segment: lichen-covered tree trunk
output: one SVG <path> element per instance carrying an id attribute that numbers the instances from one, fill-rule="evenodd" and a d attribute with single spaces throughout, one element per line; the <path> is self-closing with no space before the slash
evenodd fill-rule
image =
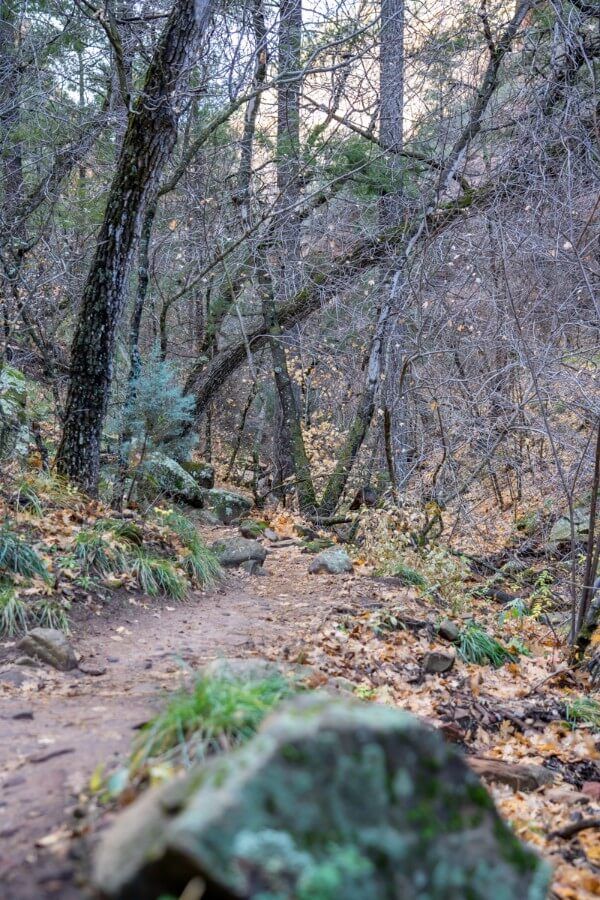
<path id="1" fill-rule="evenodd" d="M 143 87 L 131 110 L 94 255 L 84 290 L 72 349 L 71 372 L 63 433 L 57 457 L 57 470 L 92 495 L 97 494 L 101 437 L 112 379 L 116 331 L 124 302 L 125 290 L 141 217 L 175 144 L 177 134 L 178 112 L 174 97 L 189 69 L 195 44 L 210 16 L 211 0 L 178 0 L 172 9 L 147 71 Z"/>

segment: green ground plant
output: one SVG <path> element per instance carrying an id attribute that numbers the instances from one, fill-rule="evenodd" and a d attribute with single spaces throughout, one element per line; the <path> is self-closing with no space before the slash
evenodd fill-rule
<path id="1" fill-rule="evenodd" d="M 518 654 L 493 637 L 480 626 L 473 622 L 469 622 L 461 629 L 457 643 L 459 655 L 465 662 L 480 665 L 491 665 L 498 668 L 510 661 L 514 661 Z"/>
<path id="2" fill-rule="evenodd" d="M 203 587 L 212 587 L 223 577 L 223 570 L 215 554 L 206 545 L 200 536 L 195 525 L 185 516 L 170 510 L 163 519 L 186 549 L 180 560 L 182 567 L 193 582 Z"/>
<path id="3" fill-rule="evenodd" d="M 185 597 L 187 590 L 187 584 L 186 579 L 171 560 L 153 555 L 143 548 L 135 547 L 132 551 L 128 564 L 136 578 L 141 589 L 150 596 L 154 597 L 162 594 L 171 598 L 179 600 Z"/>
<path id="4" fill-rule="evenodd" d="M 595 730 L 600 730 L 600 702 L 588 697 L 574 697 L 565 702 L 565 715 L 566 721 L 571 728 L 583 724 L 591 726 Z"/>
<path id="5" fill-rule="evenodd" d="M 140 735 L 132 757 L 131 770 L 134 774 L 150 759 L 174 759 L 185 764 L 211 754 L 228 750 L 243 743 L 253 736 L 266 715 L 278 704 L 297 690 L 291 681 L 277 673 L 266 677 L 250 680 L 219 676 L 200 676 L 190 690 L 182 691 L 171 699 L 164 711 L 145 727 Z"/>
<path id="6" fill-rule="evenodd" d="M 110 540 L 102 530 L 95 527 L 81 531 L 76 535 L 74 556 L 81 566 L 84 574 L 94 573 L 103 576 L 123 570 L 126 558 L 123 549 L 116 540 Z"/>
<path id="7" fill-rule="evenodd" d="M 0 636 L 7 637 L 11 637 L 25 630 L 27 626 L 27 609 L 23 601 L 19 598 L 14 585 L 8 581 L 0 581 Z"/>
<path id="8" fill-rule="evenodd" d="M 10 528 L 9 524 L 5 523 L 0 529 L 0 573 L 19 575 L 27 578 L 36 577 L 48 578 L 48 571 L 43 561 L 35 550 L 20 536 Z"/>

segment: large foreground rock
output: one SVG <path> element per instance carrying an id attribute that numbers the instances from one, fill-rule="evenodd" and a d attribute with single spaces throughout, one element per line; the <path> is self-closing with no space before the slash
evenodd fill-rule
<path id="1" fill-rule="evenodd" d="M 246 747 L 191 770 L 184 778 L 146 795 L 125 812 L 102 843 L 96 858 L 94 880 L 106 897 L 156 899 L 162 894 L 179 896 L 191 879 L 198 876 L 206 885 L 203 900 L 246 898 L 267 900 L 534 900 L 545 898 L 549 871 L 532 851 L 521 844 L 499 817 L 489 795 L 458 753 L 416 719 L 395 709 L 307 694 L 268 720 L 263 729 Z"/>
<path id="2" fill-rule="evenodd" d="M 23 637 L 18 645 L 18 649 L 29 656 L 48 664 L 57 669 L 66 671 L 77 667 L 77 659 L 73 649 L 63 633 L 59 630 L 47 628 L 34 628 Z"/>

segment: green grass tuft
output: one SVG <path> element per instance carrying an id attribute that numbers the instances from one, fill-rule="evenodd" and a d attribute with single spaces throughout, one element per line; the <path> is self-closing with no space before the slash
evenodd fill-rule
<path id="1" fill-rule="evenodd" d="M 164 711 L 145 727 L 139 737 L 132 760 L 132 772 L 138 770 L 148 759 L 160 757 L 164 759 L 176 757 L 186 763 L 201 759 L 210 754 L 228 750 L 245 742 L 253 736 L 267 714 L 278 704 L 297 690 L 292 683 L 281 675 L 276 674 L 262 679 L 244 680 L 223 676 L 217 677 L 203 676 L 198 679 L 191 691 L 182 692 L 174 696 Z"/>
<path id="2" fill-rule="evenodd" d="M 24 540 L 6 525 L 0 527 L 0 572 L 4 572 L 29 577 L 39 576 L 45 578 L 49 577 L 46 566 L 35 550 Z"/>
<path id="3" fill-rule="evenodd" d="M 223 570 L 215 554 L 203 542 L 195 526 L 189 519 L 175 512 L 170 512 L 165 521 L 175 533 L 186 549 L 186 551 L 181 558 L 181 564 L 190 578 L 199 585 L 209 587 L 217 583 L 223 576 Z"/>
<path id="4" fill-rule="evenodd" d="M 142 546 L 143 542 L 143 531 L 141 527 L 131 520 L 105 519 L 94 526 L 98 529 L 108 530 L 112 532 L 117 540 L 126 544 L 137 546 Z"/>
<path id="5" fill-rule="evenodd" d="M 483 628 L 472 622 L 466 625 L 460 632 L 457 643 L 459 655 L 466 662 L 481 665 L 486 665 L 490 664 L 497 668 L 501 667 L 504 663 L 516 659 L 517 653 L 512 651 L 490 635 Z"/>
<path id="6" fill-rule="evenodd" d="M 11 637 L 16 634 L 25 631 L 27 627 L 27 609 L 24 603 L 18 596 L 15 588 L 10 582 L 4 581 L 0 581 L 0 636 L 5 637 Z"/>
<path id="7" fill-rule="evenodd" d="M 105 576 L 111 573 L 122 571 L 125 563 L 125 557 L 123 552 L 118 546 L 111 542 L 96 528 L 82 530 L 78 533 L 75 540 L 75 558 L 81 565 L 84 572 L 94 572 L 100 575 Z"/>
<path id="8" fill-rule="evenodd" d="M 28 479 L 23 479 L 17 486 L 17 496 L 16 500 L 18 508 L 26 510 L 31 515 L 38 518 L 43 515 L 43 501 L 33 484 Z"/>
<path id="9" fill-rule="evenodd" d="M 425 589 L 429 586 L 427 580 L 418 572 L 403 563 L 398 563 L 392 568 L 391 575 L 400 579 L 405 584 Z"/>
<path id="10" fill-rule="evenodd" d="M 584 724 L 592 726 L 596 730 L 600 730 L 600 702 L 586 697 L 575 697 L 565 702 L 565 715 L 567 723 L 572 728 L 579 724 Z"/>
<path id="11" fill-rule="evenodd" d="M 137 579 L 141 589 L 152 597 L 163 594 L 174 599 L 183 599 L 187 592 L 187 585 L 184 577 L 177 570 L 173 562 L 167 559 L 153 556 L 141 548 L 133 548 L 130 560 L 131 568 Z"/>
<path id="12" fill-rule="evenodd" d="M 67 634 L 70 630 L 68 612 L 70 605 L 66 602 L 56 598 L 51 598 L 43 597 L 34 604 L 32 611 L 38 626 L 60 630 Z"/>

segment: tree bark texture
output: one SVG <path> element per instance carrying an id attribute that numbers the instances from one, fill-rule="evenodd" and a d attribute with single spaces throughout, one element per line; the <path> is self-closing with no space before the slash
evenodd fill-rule
<path id="1" fill-rule="evenodd" d="M 57 456 L 57 470 L 92 495 L 97 494 L 101 436 L 111 387 L 116 333 L 123 305 L 139 223 L 147 202 L 157 188 L 159 178 L 176 142 L 178 114 L 176 93 L 187 75 L 196 41 L 209 19 L 211 0 L 177 0 L 167 21 L 147 72 L 143 88 L 130 113 L 115 176 L 111 185 L 103 222 L 84 291 L 72 349 L 71 373 L 62 439 Z"/>

